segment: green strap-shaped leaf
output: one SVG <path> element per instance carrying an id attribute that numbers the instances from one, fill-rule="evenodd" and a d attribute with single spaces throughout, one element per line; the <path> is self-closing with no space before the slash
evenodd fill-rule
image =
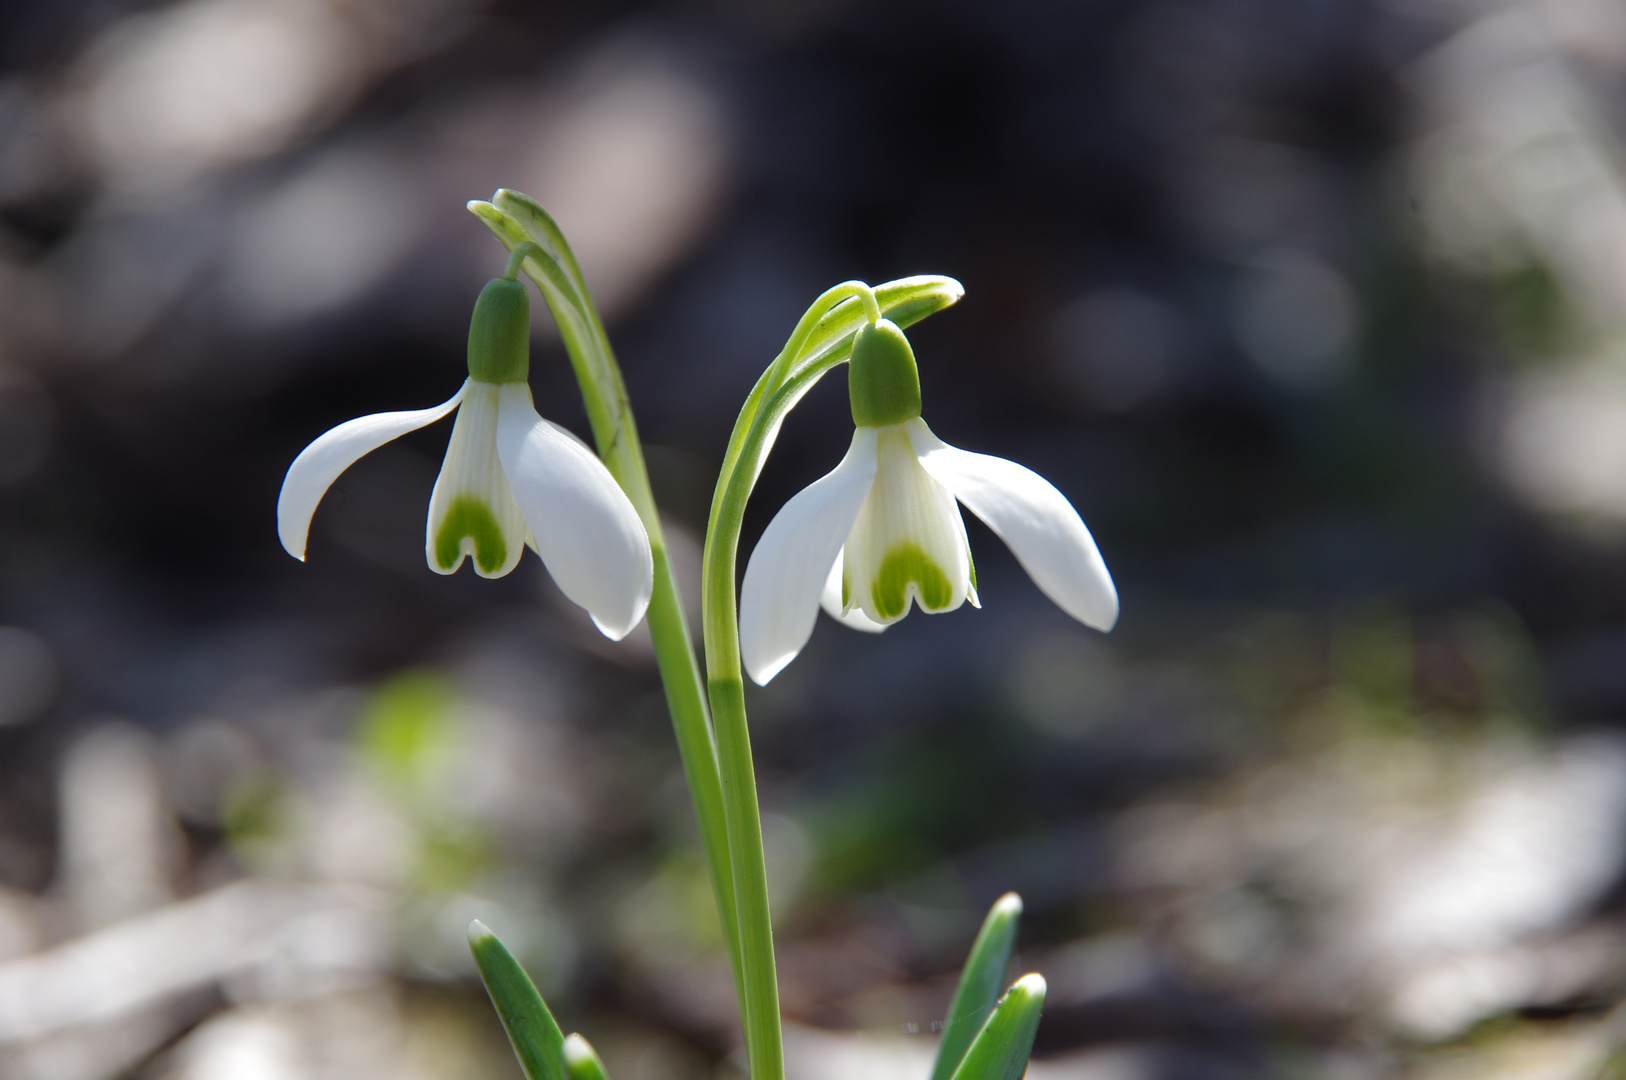
<path id="1" fill-rule="evenodd" d="M 570 1080 L 608 1080 L 607 1073 L 602 1061 L 586 1039 L 579 1034 L 573 1033 L 564 1040 L 562 1052 L 565 1070 Z"/>
<path id="2" fill-rule="evenodd" d="M 1017 981 L 1000 1001 L 967 1052 L 953 1076 L 953 1080 L 1021 1080 L 1030 1056 L 1046 992 L 1046 982 L 1039 974 L 1030 974 Z"/>
<path id="3" fill-rule="evenodd" d="M 476 920 L 469 927 L 470 946 L 485 985 L 528 1080 L 565 1080 L 562 1058 L 564 1039 L 560 1029 L 531 980 L 509 951 L 484 924 Z"/>
<path id="4" fill-rule="evenodd" d="M 951 1080 L 970 1046 L 983 1027 L 1001 992 L 1014 944 L 1022 903 L 1016 893 L 1007 893 L 994 904 L 985 920 L 968 956 L 958 987 L 947 1014 L 931 1080 Z"/>

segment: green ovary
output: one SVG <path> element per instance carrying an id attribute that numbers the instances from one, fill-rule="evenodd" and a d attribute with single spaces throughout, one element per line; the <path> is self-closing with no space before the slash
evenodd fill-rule
<path id="1" fill-rule="evenodd" d="M 891 549 L 885 557 L 871 589 L 871 598 L 877 613 L 886 619 L 896 619 L 904 614 L 909 603 L 908 586 L 914 583 L 922 609 L 930 611 L 948 607 L 952 599 L 953 590 L 947 575 L 916 543 L 905 542 Z"/>
<path id="2" fill-rule="evenodd" d="M 461 557 L 462 541 L 466 537 L 473 541 L 475 564 L 488 575 L 497 571 L 506 560 L 506 543 L 495 517 L 488 505 L 482 500 L 467 495 L 454 498 L 435 536 L 435 556 L 438 566 L 445 571 L 453 569 Z"/>

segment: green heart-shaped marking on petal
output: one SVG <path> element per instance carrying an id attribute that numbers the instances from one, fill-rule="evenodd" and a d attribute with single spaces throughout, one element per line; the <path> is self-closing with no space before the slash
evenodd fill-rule
<path id="1" fill-rule="evenodd" d="M 952 601 L 953 590 L 947 575 L 926 553 L 921 547 L 911 542 L 906 542 L 895 547 L 887 553 L 872 588 L 872 600 L 878 613 L 888 619 L 901 617 L 907 609 L 908 601 L 907 589 L 910 583 L 915 583 L 922 608 L 929 611 L 946 607 Z"/>
<path id="2" fill-rule="evenodd" d="M 507 551 L 506 543 L 493 512 L 484 501 L 472 496 L 464 495 L 453 500 L 436 534 L 435 543 L 435 559 L 441 570 L 449 572 L 459 562 L 464 537 L 473 539 L 475 564 L 485 573 L 493 573 L 505 563 Z"/>

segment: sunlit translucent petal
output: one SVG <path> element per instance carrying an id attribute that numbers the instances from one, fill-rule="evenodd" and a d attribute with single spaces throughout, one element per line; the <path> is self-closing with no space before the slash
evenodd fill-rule
<path id="1" fill-rule="evenodd" d="M 907 422 L 910 439 L 923 466 L 1004 540 L 1040 589 L 1072 617 L 1096 629 L 1109 630 L 1117 620 L 1118 600 L 1114 585 L 1092 538 L 1076 511 L 1055 487 L 1032 471 L 1006 459 L 968 452 L 942 443 L 918 417 Z"/>
<path id="2" fill-rule="evenodd" d="M 931 613 L 955 610 L 965 601 L 970 587 L 970 563 L 963 521 L 952 493 L 922 468 L 902 423 L 878 428 L 878 469 L 868 497 L 856 518 L 844 548 L 845 582 L 849 603 L 877 623 L 890 624 L 906 616 L 912 603 Z"/>
<path id="3" fill-rule="evenodd" d="M 844 611 L 842 579 L 844 556 L 839 554 L 828 575 L 821 598 L 821 604 L 826 613 L 850 628 L 871 633 L 878 633 L 887 629 L 886 625 L 876 622 L 863 613 L 862 609 L 856 607 Z"/>
<path id="4" fill-rule="evenodd" d="M 513 494 L 545 566 L 565 596 L 588 611 L 596 626 L 611 640 L 620 640 L 642 619 L 652 594 L 653 566 L 648 537 L 635 509 L 599 458 L 571 433 L 537 415 L 527 385 L 515 382 L 501 384 L 496 447 Z"/>
<path id="5" fill-rule="evenodd" d="M 464 398 L 466 384 L 448 401 L 429 409 L 373 414 L 348 421 L 324 433 L 304 449 L 289 467 L 279 497 L 277 510 L 279 539 L 289 553 L 303 562 L 311 519 L 322 497 L 340 474 L 361 457 L 395 438 L 439 420 L 456 408 Z"/>
<path id="6" fill-rule="evenodd" d="M 742 583 L 740 602 L 741 653 L 747 672 L 758 685 L 765 685 L 799 653 L 811 634 L 829 571 L 870 488 L 877 469 L 875 428 L 858 428 L 846 456 L 836 468 L 791 498 L 771 521 L 751 556 Z"/>
<path id="7" fill-rule="evenodd" d="M 499 394 L 498 384 L 472 378 L 468 381 L 442 466 L 431 496 L 426 531 L 426 557 L 430 569 L 443 574 L 454 573 L 468 556 L 480 576 L 491 578 L 507 575 L 517 563 L 527 542 L 527 525 L 512 494 L 496 449 Z"/>

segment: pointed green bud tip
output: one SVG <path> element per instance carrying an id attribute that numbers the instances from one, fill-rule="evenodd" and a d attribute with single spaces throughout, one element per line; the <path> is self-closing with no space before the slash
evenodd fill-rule
<path id="1" fill-rule="evenodd" d="M 525 286 L 517 280 L 498 278 L 487 283 L 477 299 L 468 338 L 468 369 L 470 377 L 491 383 L 520 382 L 528 378 L 529 330 L 529 302 Z"/>
<path id="2" fill-rule="evenodd" d="M 1007 992 L 1007 996 L 1013 1005 L 1028 1005 L 1035 1006 L 1042 1005 L 1047 992 L 1047 982 L 1039 973 L 1031 973 L 1016 981 Z"/>
<path id="3" fill-rule="evenodd" d="M 478 947 L 489 939 L 494 939 L 495 935 L 484 923 L 477 919 L 471 921 L 467 930 L 470 947 Z"/>
<path id="4" fill-rule="evenodd" d="M 563 1056 L 567 1066 L 573 1068 L 590 1061 L 596 1056 L 588 1041 L 578 1033 L 572 1033 L 565 1038 L 562 1048 Z"/>
<path id="5" fill-rule="evenodd" d="M 908 341 L 898 326 L 883 317 L 860 328 L 854 335 L 848 375 L 851 409 L 855 425 L 876 427 L 904 422 L 921 414 L 921 396 L 917 366 Z"/>
<path id="6" fill-rule="evenodd" d="M 991 914 L 995 914 L 1005 918 L 1014 918 L 1020 916 L 1023 911 L 1023 903 L 1019 895 L 1014 892 L 1008 892 L 996 901 L 991 910 Z"/>
<path id="7" fill-rule="evenodd" d="M 561 1050 L 561 1055 L 566 1073 L 573 1080 L 607 1080 L 607 1074 L 602 1061 L 586 1039 L 578 1033 L 572 1033 L 564 1039 Z"/>

